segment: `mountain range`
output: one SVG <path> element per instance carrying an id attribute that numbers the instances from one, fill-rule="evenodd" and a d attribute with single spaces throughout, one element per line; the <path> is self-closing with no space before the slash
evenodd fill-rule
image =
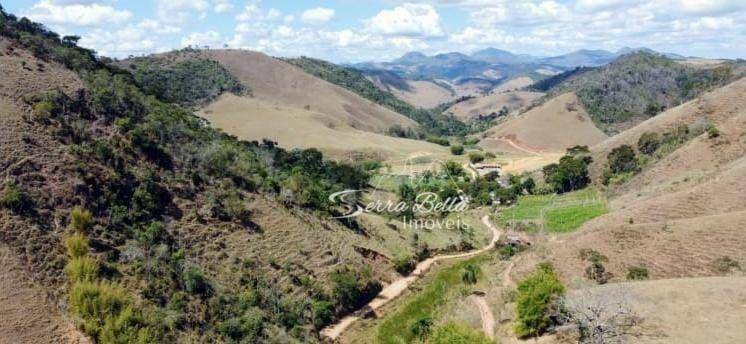
<path id="1" fill-rule="evenodd" d="M 457 52 L 443 53 L 429 56 L 420 52 L 408 52 L 401 57 L 388 62 L 367 62 L 355 64 L 350 66 L 362 71 L 370 73 L 385 71 L 393 72 L 401 76 L 413 79 L 443 79 L 451 82 L 460 83 L 466 80 L 478 79 L 495 82 L 519 75 L 524 75 L 538 79 L 557 74 L 580 66 L 591 67 L 604 65 L 625 54 L 642 51 L 657 54 L 673 59 L 684 59 L 681 55 L 666 53 L 660 53 L 648 48 L 632 48 L 626 47 L 614 52 L 603 50 L 579 50 L 556 56 L 537 56 L 526 54 L 518 54 L 495 48 L 489 48 L 477 51 L 469 55 Z"/>

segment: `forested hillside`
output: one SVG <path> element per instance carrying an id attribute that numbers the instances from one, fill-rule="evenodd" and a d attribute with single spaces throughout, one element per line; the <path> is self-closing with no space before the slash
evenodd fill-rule
<path id="1" fill-rule="evenodd" d="M 212 129 L 190 111 L 162 100 L 190 101 L 224 90 L 235 90 L 237 85 L 213 80 L 194 89 L 138 86 L 137 77 L 97 59 L 92 51 L 76 47 L 77 37 L 62 37 L 38 24 L 0 11 L 1 59 L 10 72 L 2 80 L 0 119 L 3 137 L 0 165 L 7 173 L 0 187 L 0 239 L 27 264 L 26 268 L 36 281 L 66 300 L 65 307 L 86 334 L 99 343 L 226 342 L 260 342 L 280 338 L 307 342 L 317 340 L 316 330 L 373 296 L 381 285 L 359 259 L 340 256 L 337 247 L 328 251 L 340 264 L 338 270 L 324 271 L 315 266 L 281 264 L 267 253 L 254 259 L 228 256 L 226 247 L 235 243 L 225 237 L 261 240 L 247 235 L 268 230 L 261 225 L 278 219 L 265 219 L 274 213 L 304 221 L 306 232 L 322 226 L 324 231 L 305 241 L 340 235 L 341 223 L 321 221 L 333 212 L 327 197 L 332 190 L 364 187 L 369 175 L 363 168 L 327 161 L 316 149 L 285 151 L 271 142 L 243 142 Z M 188 85 L 197 74 L 177 72 L 156 84 L 175 76 L 181 85 Z M 36 76 L 31 87 L 26 87 L 22 76 L 31 73 Z M 78 84 L 57 84 L 61 77 L 80 80 Z"/>
<path id="2" fill-rule="evenodd" d="M 242 84 L 222 66 L 218 62 L 206 59 L 199 58 L 179 60 L 174 58 L 155 58 L 134 58 L 127 61 L 123 67 L 132 73 L 137 84 L 144 92 L 159 95 L 160 99 L 166 102 L 172 102 L 187 105 L 199 105 L 211 101 L 224 92 L 230 92 L 238 94 L 249 91 L 249 88 Z"/>
<path id="3" fill-rule="evenodd" d="M 589 71 L 578 70 L 571 72 L 567 80 L 552 86 L 554 78 L 544 81 L 551 90 L 551 94 L 560 94 L 573 90 L 596 124 L 604 130 L 613 132 L 618 128 L 627 128 L 670 108 L 692 99 L 703 92 L 726 84 L 742 75 L 741 69 L 731 64 L 726 64 L 710 69 L 696 69 L 656 54 L 645 52 L 638 52 L 622 56 L 609 64 Z M 561 74 L 554 79 L 560 79 L 566 76 Z M 534 87 L 544 87 L 541 83 Z"/>

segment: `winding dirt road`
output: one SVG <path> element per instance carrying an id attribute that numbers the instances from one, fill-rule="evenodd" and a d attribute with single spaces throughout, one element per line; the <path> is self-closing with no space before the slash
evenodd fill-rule
<path id="1" fill-rule="evenodd" d="M 502 233 L 490 222 L 488 214 L 481 219 L 484 225 L 492 231 L 493 235 L 489 244 L 481 249 L 458 254 L 442 255 L 429 258 L 419 263 L 410 275 L 399 279 L 386 286 L 377 296 L 365 306 L 340 320 L 340 321 L 325 328 L 320 333 L 321 335 L 332 340 L 336 340 L 346 329 L 356 321 L 366 315 L 379 309 L 403 293 L 407 288 L 411 284 L 422 277 L 427 270 L 436 262 L 445 260 L 471 257 L 489 251 L 495 247 Z"/>

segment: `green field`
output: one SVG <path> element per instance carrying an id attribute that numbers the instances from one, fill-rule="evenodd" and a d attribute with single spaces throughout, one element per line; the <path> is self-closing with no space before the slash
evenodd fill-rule
<path id="1" fill-rule="evenodd" d="M 440 270 L 432 279 L 426 280 L 426 284 L 422 290 L 416 294 L 411 296 L 410 300 L 400 308 L 388 316 L 386 320 L 378 326 L 376 336 L 376 343 L 409 343 L 416 340 L 415 336 L 411 331 L 411 327 L 418 319 L 427 316 L 438 320 L 438 315 L 449 300 L 456 296 L 465 284 L 462 280 L 462 273 L 465 266 L 470 263 L 477 264 L 489 259 L 489 255 L 482 255 L 467 260 L 461 261 Z"/>
<path id="2" fill-rule="evenodd" d="M 368 184 L 375 189 L 388 191 L 391 192 L 397 192 L 400 185 L 408 181 L 409 181 L 410 177 L 402 175 L 381 174 L 377 174 L 372 176 Z"/>
<path id="3" fill-rule="evenodd" d="M 568 232 L 577 229 L 584 223 L 607 212 L 606 205 L 606 199 L 594 187 L 559 195 L 537 195 L 521 196 L 515 206 L 502 210 L 496 221 L 501 225 L 508 227 L 513 226 L 517 228 L 522 227 L 528 230 L 535 230 L 542 229 L 552 232 Z"/>

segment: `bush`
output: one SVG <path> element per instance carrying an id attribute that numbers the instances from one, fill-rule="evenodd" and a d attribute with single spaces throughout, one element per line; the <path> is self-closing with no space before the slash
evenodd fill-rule
<path id="1" fill-rule="evenodd" d="M 69 297 L 70 305 L 71 310 L 83 320 L 83 327 L 86 333 L 92 334 L 95 338 L 109 318 L 113 319 L 129 307 L 131 303 L 125 289 L 120 285 L 107 282 L 81 281 L 72 285 Z"/>
<path id="2" fill-rule="evenodd" d="M 462 155 L 464 152 L 464 147 L 460 145 L 454 145 L 450 147 L 450 150 L 453 155 Z"/>
<path id="3" fill-rule="evenodd" d="M 720 131 L 714 126 L 710 126 L 707 130 L 708 138 L 712 139 L 720 136 Z"/>
<path id="4" fill-rule="evenodd" d="M 184 271 L 183 276 L 184 289 L 188 292 L 192 294 L 206 296 L 211 292 L 211 288 L 209 283 L 202 272 L 196 267 L 189 267 Z"/>
<path id="5" fill-rule="evenodd" d="M 645 280 L 649 279 L 649 272 L 647 268 L 646 267 L 638 266 L 633 266 L 628 269 L 627 280 Z"/>
<path id="6" fill-rule="evenodd" d="M 88 240 L 84 234 L 79 232 L 76 232 L 65 238 L 64 243 L 67 253 L 67 254 L 71 259 L 83 257 L 87 255 L 89 250 L 89 244 Z"/>
<path id="7" fill-rule="evenodd" d="M 317 329 L 320 329 L 332 323 L 334 319 L 334 308 L 332 303 L 327 301 L 313 301 L 312 308 L 312 315 L 314 327 Z"/>
<path id="8" fill-rule="evenodd" d="M 409 274 L 409 273 L 415 269 L 416 263 L 412 256 L 407 255 L 405 256 L 401 256 L 394 259 L 394 267 L 396 271 L 405 276 Z"/>
<path id="9" fill-rule="evenodd" d="M 427 341 L 428 344 L 492 344 L 494 342 L 482 333 L 464 325 L 453 323 L 448 323 L 439 327 L 432 333 Z"/>
<path id="10" fill-rule="evenodd" d="M 726 274 L 730 273 L 733 270 L 741 270 L 740 263 L 727 256 L 723 256 L 718 258 L 714 260 L 713 265 L 714 270 L 719 273 Z"/>
<path id="11" fill-rule="evenodd" d="M 378 281 L 371 279 L 371 272 L 368 268 L 361 270 L 354 270 L 348 267 L 344 267 L 334 271 L 331 275 L 331 280 L 333 284 L 332 292 L 332 296 L 340 312 L 345 313 L 358 308 L 366 303 L 377 295 L 383 287 Z"/>
<path id="12" fill-rule="evenodd" d="M 608 161 L 609 169 L 614 173 L 634 172 L 638 169 L 636 156 L 634 151 L 632 147 L 628 145 L 622 145 L 615 148 L 608 154 Z"/>
<path id="13" fill-rule="evenodd" d="M 93 223 L 92 213 L 80 207 L 74 207 L 70 214 L 70 219 L 69 228 L 76 232 L 81 233 L 86 233 L 91 227 Z"/>
<path id="14" fill-rule="evenodd" d="M 0 206 L 19 214 L 24 213 L 33 209 L 33 203 L 25 192 L 17 185 L 13 183 L 6 183 L 3 194 L 0 197 Z"/>
<path id="15" fill-rule="evenodd" d="M 548 264 L 540 264 L 537 268 L 536 272 L 525 279 L 518 284 L 518 293 L 516 297 L 516 310 L 517 314 L 516 323 L 514 329 L 515 334 L 520 337 L 526 337 L 540 334 L 548 328 L 552 323 L 552 309 L 559 297 L 565 292 L 565 288 L 555 274 L 553 268 Z"/>
<path id="16" fill-rule="evenodd" d="M 99 271 L 99 267 L 98 263 L 89 257 L 85 256 L 80 256 L 71 259 L 65 267 L 65 271 L 68 277 L 69 281 L 73 282 L 73 283 L 86 281 L 87 282 L 94 282 L 98 276 Z"/>
<path id="17" fill-rule="evenodd" d="M 483 162 L 485 159 L 484 155 L 483 155 L 480 153 L 474 152 L 469 154 L 469 159 L 471 163 L 476 163 Z"/>
<path id="18" fill-rule="evenodd" d="M 430 136 L 426 138 L 426 141 L 432 143 L 437 144 L 443 146 L 449 146 L 450 144 L 449 140 L 445 138 L 436 136 Z"/>
<path id="19" fill-rule="evenodd" d="M 432 318 L 428 316 L 424 316 L 416 320 L 415 323 L 410 327 L 410 331 L 415 337 L 420 339 L 420 341 L 424 341 L 428 336 L 430 334 L 433 323 Z"/>
<path id="20" fill-rule="evenodd" d="M 477 281 L 479 276 L 480 272 L 479 268 L 476 265 L 472 264 L 467 264 L 466 266 L 465 264 L 462 274 L 462 281 L 467 284 L 476 284 Z"/>
<path id="21" fill-rule="evenodd" d="M 640 136 L 637 145 L 640 152 L 647 155 L 652 155 L 659 147 L 661 142 L 657 133 L 647 132 Z"/>

